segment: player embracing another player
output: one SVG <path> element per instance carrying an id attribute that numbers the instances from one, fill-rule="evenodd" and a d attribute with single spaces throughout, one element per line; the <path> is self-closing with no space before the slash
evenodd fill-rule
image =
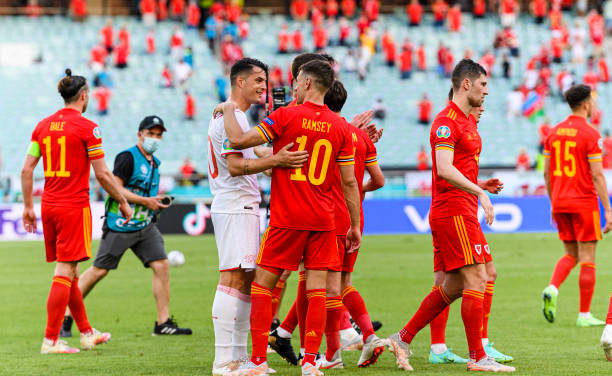
<path id="1" fill-rule="evenodd" d="M 218 107 L 224 114 L 224 122 L 230 145 L 233 149 L 242 149 L 272 142 L 275 152 L 290 143 L 295 143 L 298 150 L 306 150 L 309 154 L 308 160 L 302 168 L 292 169 L 273 168 L 270 205 L 271 211 L 270 225 L 264 235 L 257 260 L 257 269 L 251 291 L 251 330 L 252 352 L 251 361 L 230 374 L 237 376 L 264 375 L 270 372 L 266 359 L 268 336 L 272 319 L 271 305 L 272 299 L 272 290 L 284 269 L 296 270 L 302 260 L 306 271 L 306 293 L 308 300 L 305 334 L 305 354 L 302 364 L 302 375 L 323 375 L 316 365 L 316 357 L 325 328 L 326 308 L 326 281 L 328 268 L 337 263 L 338 255 L 334 222 L 334 204 L 330 192 L 335 178 L 333 174 L 337 166 L 340 173 L 343 192 L 350 217 L 350 228 L 347 234 L 346 248 L 350 251 L 358 248 L 361 242 L 360 225 L 360 196 L 354 170 L 354 154 L 351 136 L 343 125 L 345 121 L 324 105 L 324 97 L 334 80 L 333 68 L 326 62 L 312 61 L 301 66 L 296 82 L 297 106 L 280 108 L 271 114 L 254 129 L 244 133 L 234 115 L 235 104 L 227 102 Z"/>
<path id="2" fill-rule="evenodd" d="M 65 77 L 59 81 L 58 90 L 64 101 L 65 107 L 39 122 L 32 134 L 30 147 L 26 156 L 22 172 L 22 189 L 24 201 L 23 223 L 27 232 L 36 232 L 37 218 L 33 206 L 33 172 L 42 155 L 45 179 L 41 213 L 47 262 L 57 262 L 47 302 L 47 323 L 41 350 L 41 354 L 56 353 L 77 353 L 78 349 L 69 347 L 65 341 L 58 339 L 65 310 L 68 305 L 79 329 L 81 349 L 92 350 L 94 346 L 110 340 L 110 333 L 102 333 L 92 328 L 88 320 L 81 292 L 78 286 L 78 263 L 91 258 L 91 212 L 89 202 L 89 185 L 90 165 L 94 169 L 96 178 L 107 193 L 118 202 L 118 210 L 128 222 L 132 216 L 132 210 L 105 162 L 100 128 L 96 124 L 81 115 L 86 111 L 89 98 L 89 89 L 86 79 L 81 76 L 72 76 L 71 70 L 67 68 Z"/>
<path id="3" fill-rule="evenodd" d="M 596 265 L 595 254 L 597 243 L 602 237 L 598 196 L 605 211 L 605 226 L 602 232 L 607 233 L 612 229 L 612 211 L 602 164 L 602 146 L 603 142 L 598 130 L 588 123 L 594 105 L 590 86 L 584 85 L 575 85 L 566 92 L 565 97 L 572 113 L 568 118 L 554 127 L 545 143 L 544 152 L 545 159 L 544 170 L 545 183 L 552 205 L 552 217 L 557 226 L 559 237 L 565 248 L 565 254 L 557 262 L 549 285 L 543 291 L 543 312 L 545 319 L 551 323 L 555 322 L 558 291 L 561 285 L 576 264 L 580 261 L 579 289 L 580 299 L 577 326 L 581 327 L 600 326 L 606 323 L 592 316 L 590 308 L 595 286 Z"/>
<path id="4" fill-rule="evenodd" d="M 413 370 L 407 358 L 411 355 L 410 344 L 417 333 L 441 313 L 457 298 L 462 297 L 461 309 L 469 350 L 468 371 L 514 372 L 514 368 L 500 364 L 486 354 L 482 345 L 483 305 L 486 283 L 485 254 L 487 245 L 477 217 L 478 201 L 482 205 L 487 223 L 491 224 L 494 219 L 493 207 L 487 194 L 489 187 L 478 185 L 478 161 L 482 145 L 475 122 L 470 117 L 471 108 L 481 106 L 487 93 L 487 74 L 483 67 L 469 59 L 464 59 L 455 66 L 451 76 L 453 95 L 451 103 L 437 115 L 431 127 L 430 140 L 433 155 L 432 182 L 432 200 L 430 212 L 430 223 L 433 240 L 435 270 L 445 271 L 444 279 L 441 285 L 435 287 L 425 298 L 417 311 L 403 329 L 389 337 L 389 347 L 401 369 Z M 501 189 L 499 184 L 493 191 Z"/>

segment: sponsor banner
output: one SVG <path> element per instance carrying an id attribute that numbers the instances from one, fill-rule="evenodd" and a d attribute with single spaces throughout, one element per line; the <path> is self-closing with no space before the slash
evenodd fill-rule
<path id="1" fill-rule="evenodd" d="M 410 199 L 382 199 L 364 200 L 364 209 L 365 223 L 364 234 L 417 234 L 430 232 L 429 220 L 430 198 L 414 198 Z M 492 198 L 495 214 L 495 222 L 490 226 L 485 223 L 483 210 L 479 206 L 478 218 L 484 232 L 495 233 L 536 232 L 551 232 L 556 231 L 551 215 L 551 207 L 549 199 L 545 196 L 538 197 L 504 198 Z M 602 224 L 605 223 L 602 210 Z"/>

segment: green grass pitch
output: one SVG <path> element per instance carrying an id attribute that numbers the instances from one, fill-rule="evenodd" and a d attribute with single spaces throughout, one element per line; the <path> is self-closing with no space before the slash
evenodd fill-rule
<path id="1" fill-rule="evenodd" d="M 213 237 L 167 236 L 167 250 L 178 249 L 184 253 L 187 261 L 183 267 L 171 269 L 171 311 L 181 324 L 193 328 L 194 335 L 187 337 L 151 337 L 156 314 L 151 289 L 151 272 L 142 268 L 134 254 L 126 253 L 117 271 L 111 272 L 85 300 L 92 326 L 113 334 L 111 342 L 93 351 L 72 355 L 39 355 L 46 317 L 45 305 L 54 265 L 44 263 L 44 251 L 42 242 L 5 242 L 0 244 L 0 256 L 4 263 L 0 277 L 1 294 L 0 313 L 0 375 L 210 375 L 214 349 L 211 307 L 218 276 L 216 247 Z M 561 254 L 561 244 L 554 234 L 488 235 L 499 275 L 495 289 L 489 334 L 498 349 L 515 357 L 514 365 L 520 375 L 612 375 L 612 363 L 607 363 L 599 344 L 602 328 L 575 328 L 578 305 L 577 267 L 561 289 L 557 322 L 551 325 L 542 317 L 540 294 L 548 282 L 555 262 Z M 430 236 L 366 236 L 364 241 L 354 278 L 355 284 L 364 297 L 372 318 L 385 323 L 378 335 L 387 336 L 402 327 L 415 311 L 432 284 L 432 256 Z M 597 282 L 592 311 L 597 318 L 605 318 L 612 284 L 612 249 L 609 238 L 599 244 Z M 427 327 L 414 339 L 411 362 L 418 375 L 465 374 L 465 365 L 428 365 L 429 331 Z M 346 352 L 342 355 L 348 369 L 325 372 L 329 375 L 400 375 L 391 354 L 385 351 L 377 364 L 368 369 L 357 369 L 358 352 Z M 446 341 L 459 355 L 466 356 L 467 348 L 460 312 L 460 303 L 452 305 Z M 273 353 L 269 358 L 270 364 L 281 375 L 300 375 L 299 368 L 290 366 Z M 283 316 L 295 295 L 297 277 L 292 275 L 282 308 Z M 68 343 L 76 346 L 79 338 L 74 336 Z M 88 262 L 81 265 L 81 270 L 89 266 Z"/>

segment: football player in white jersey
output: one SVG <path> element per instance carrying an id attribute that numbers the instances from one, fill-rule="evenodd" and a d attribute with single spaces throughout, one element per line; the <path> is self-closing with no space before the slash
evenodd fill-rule
<path id="1" fill-rule="evenodd" d="M 277 153 L 260 159 L 256 158 L 253 148 L 238 150 L 231 149 L 225 132 L 222 114 L 210 119 L 208 134 L 208 151 L 209 179 L 211 190 L 214 196 L 211 208 L 212 219 L 219 257 L 220 277 L 212 308 L 212 313 L 215 335 L 215 356 L 212 375 L 224 375 L 238 367 L 243 360 L 248 361 L 247 346 L 250 312 L 250 287 L 254 273 L 260 240 L 259 225 L 259 204 L 261 200 L 256 174 L 277 167 L 300 168 L 308 157 L 307 151 L 289 152 L 293 144 L 287 145 Z M 252 104 L 260 103 L 262 96 L 266 90 L 268 66 L 258 60 L 245 58 L 238 61 L 232 66 L 230 74 L 231 90 L 230 100 L 236 104 L 236 117 L 245 132 L 250 129 L 245 113 Z"/>

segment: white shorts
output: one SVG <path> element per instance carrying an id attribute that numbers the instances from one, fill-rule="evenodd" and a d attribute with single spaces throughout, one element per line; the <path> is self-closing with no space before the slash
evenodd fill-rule
<path id="1" fill-rule="evenodd" d="M 253 270 L 256 266 L 256 260 L 260 246 L 259 215 L 242 213 L 238 214 L 232 214 L 212 213 L 211 215 L 218 252 L 219 258 L 219 271 L 225 271 L 239 269 Z"/>

